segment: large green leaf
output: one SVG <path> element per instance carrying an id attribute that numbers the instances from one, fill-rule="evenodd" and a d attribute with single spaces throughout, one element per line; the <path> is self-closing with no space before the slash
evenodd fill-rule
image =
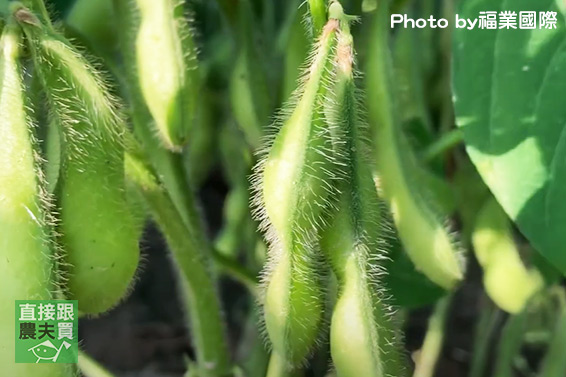
<path id="1" fill-rule="evenodd" d="M 507 213 L 512 218 L 534 247 L 562 271 L 566 273 L 566 34 L 563 16 L 560 12 L 556 0 L 462 0 L 459 16 L 469 18 L 477 18 L 480 11 L 515 11 L 518 17 L 520 11 L 557 12 L 557 30 L 539 29 L 539 16 L 536 29 L 496 30 L 478 29 L 474 30 L 456 29 L 454 44 L 454 67 L 453 78 L 457 123 L 464 131 L 467 150 L 483 179 Z"/>

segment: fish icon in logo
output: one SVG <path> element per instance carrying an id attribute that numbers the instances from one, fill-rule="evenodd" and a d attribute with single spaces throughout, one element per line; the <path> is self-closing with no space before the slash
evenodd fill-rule
<path id="1" fill-rule="evenodd" d="M 43 360 L 51 360 L 55 363 L 64 346 L 66 350 L 72 346 L 68 342 L 64 341 L 59 348 L 55 347 L 51 341 L 47 340 L 27 350 L 32 352 L 37 358 L 36 364 Z"/>

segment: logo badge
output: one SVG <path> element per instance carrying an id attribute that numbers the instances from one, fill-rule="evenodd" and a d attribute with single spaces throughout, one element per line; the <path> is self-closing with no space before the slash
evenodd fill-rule
<path id="1" fill-rule="evenodd" d="M 78 302 L 74 300 L 16 300 L 15 305 L 15 363 L 78 363 Z"/>

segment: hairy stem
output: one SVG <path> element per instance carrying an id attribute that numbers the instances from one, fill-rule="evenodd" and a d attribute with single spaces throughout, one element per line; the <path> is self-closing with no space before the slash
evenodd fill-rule
<path id="1" fill-rule="evenodd" d="M 463 141 L 463 132 L 459 129 L 454 129 L 444 134 L 437 140 L 427 147 L 424 152 L 423 155 L 424 160 L 428 162 L 434 159 L 444 153 L 455 147 Z"/>
<path id="2" fill-rule="evenodd" d="M 223 320 L 214 280 L 203 255 L 199 237 L 194 237 L 194 229 L 187 229 L 185 224 L 172 200 L 143 160 L 132 154 L 126 154 L 126 175 L 137 187 L 147 203 L 153 217 L 163 233 L 171 250 L 180 278 L 195 345 L 200 375 L 205 376 L 222 376 L 229 375 L 230 365 L 225 339 Z"/>
<path id="3" fill-rule="evenodd" d="M 132 105 L 132 117 L 135 135 L 141 143 L 155 174 L 148 168 L 149 164 L 130 154 L 128 158 L 130 174 L 135 173 L 130 179 L 139 184 L 144 183 L 142 193 L 149 205 L 153 214 L 169 243 L 185 289 L 185 302 L 190 319 L 199 367 L 203 376 L 220 376 L 228 374 L 231 364 L 227 346 L 221 309 L 215 285 L 215 279 L 209 272 L 210 257 L 213 253 L 198 208 L 194 191 L 188 181 L 182 154 L 173 153 L 163 148 L 156 139 L 151 126 L 152 118 L 141 94 L 138 81 L 134 46 L 135 32 L 139 25 L 129 0 L 114 0 L 114 7 L 116 15 L 123 28 L 119 38 L 128 69 L 124 68 L 124 73 L 128 80 L 125 89 Z"/>

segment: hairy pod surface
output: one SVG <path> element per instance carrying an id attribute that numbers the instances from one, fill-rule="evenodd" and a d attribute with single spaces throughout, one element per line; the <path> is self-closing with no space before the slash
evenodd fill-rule
<path id="1" fill-rule="evenodd" d="M 367 130 L 361 122 L 356 97 L 356 90 L 352 71 L 354 59 L 352 36 L 349 32 L 348 19 L 343 19 L 338 37 L 336 80 L 327 106 L 330 120 L 335 125 L 336 137 L 335 147 L 340 160 L 343 178 L 339 184 L 340 199 L 336 211 L 332 214 L 329 227 L 323 231 L 321 245 L 328 257 L 339 284 L 339 294 L 332 316 L 330 333 L 331 355 L 338 377 L 371 376 L 401 376 L 405 374 L 400 349 L 393 326 L 390 307 L 385 303 L 383 290 L 379 287 L 380 260 L 386 257 L 383 248 L 387 230 L 384 209 L 379 200 L 368 160 Z"/>
<path id="2" fill-rule="evenodd" d="M 125 192 L 123 152 L 123 124 L 117 112 L 116 104 L 91 65 L 64 39 L 51 30 L 40 26 L 24 25 L 32 53 L 36 71 L 40 76 L 50 107 L 52 122 L 59 128 L 61 136 L 61 169 L 57 191 L 60 222 L 61 243 L 65 250 L 68 267 L 68 286 L 70 298 L 79 300 L 79 310 L 84 313 L 93 314 L 104 312 L 116 304 L 126 294 L 138 265 L 139 254 L 137 231 L 126 200 Z"/>
<path id="3" fill-rule="evenodd" d="M 513 314 L 521 312 L 531 296 L 543 286 L 543 280 L 536 270 L 529 271 L 522 261 L 517 247 L 512 237 L 512 232 L 510 221 L 507 216 L 494 198 L 490 198 L 479 212 L 472 238 L 475 254 L 483 270 L 483 283 L 488 296 L 502 309 Z"/>
<path id="4" fill-rule="evenodd" d="M 197 54 L 192 35 L 184 11 L 184 2 L 177 0 L 135 0 L 139 14 L 139 25 L 136 38 L 136 47 L 137 73 L 141 91 L 157 127 L 158 134 L 165 147 L 174 150 L 178 150 L 184 146 L 188 140 L 191 128 L 196 118 L 199 87 L 199 73 L 197 69 Z"/>
<path id="5" fill-rule="evenodd" d="M 53 246 L 50 242 L 45 208 L 46 194 L 42 188 L 39 172 L 39 160 L 33 146 L 32 125 L 26 111 L 24 86 L 22 80 L 22 71 L 18 60 L 21 40 L 20 33 L 16 25 L 10 24 L 4 29 L 0 42 L 0 231 L 0 275 L 5 283 L 0 290 L 0 300 L 3 304 L 0 308 L 0 360 L 3 370 L 2 374 L 17 377 L 37 375 L 48 377 L 61 377 L 69 375 L 66 366 L 62 364 L 14 364 L 15 357 L 14 328 L 15 300 L 50 300 L 55 287 L 52 267 L 54 263 Z"/>
<path id="6" fill-rule="evenodd" d="M 418 179 L 420 167 L 416 158 L 400 131 L 393 86 L 391 82 L 391 66 L 388 42 L 388 30 L 389 1 L 384 1 L 379 3 L 371 34 L 367 66 L 367 98 L 379 176 L 379 188 L 389 205 L 404 248 L 417 269 L 421 271 L 432 281 L 445 289 L 452 289 L 463 277 L 463 270 L 454 241 L 433 207 Z"/>
<path id="7" fill-rule="evenodd" d="M 335 51 L 337 20 L 333 19 L 327 23 L 316 46 L 301 89 L 297 93 L 297 100 L 285 118 L 272 144 L 266 159 L 259 166 L 259 186 L 258 199 L 270 244 L 270 263 L 265 280 L 264 316 L 266 328 L 274 350 L 290 364 L 297 365 L 304 361 L 315 344 L 322 321 L 322 313 L 324 305 L 324 294 L 321 281 L 323 273 L 317 251 L 318 243 L 318 232 L 322 225 L 322 217 L 332 186 L 332 149 L 329 131 L 323 118 L 323 101 L 326 81 L 329 75 Z"/>

